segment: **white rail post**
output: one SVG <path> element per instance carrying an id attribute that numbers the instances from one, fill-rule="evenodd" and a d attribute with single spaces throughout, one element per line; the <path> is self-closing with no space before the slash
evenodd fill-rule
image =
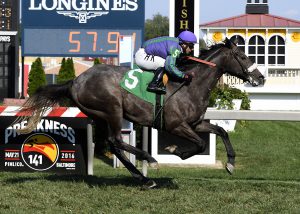
<path id="1" fill-rule="evenodd" d="M 148 144 L 149 128 L 147 127 L 143 127 L 143 146 L 142 144 L 143 151 L 148 152 Z M 142 172 L 144 176 L 147 176 L 147 164 L 148 164 L 146 160 L 144 160 L 142 164 Z"/>
<path id="2" fill-rule="evenodd" d="M 87 151 L 88 155 L 87 160 L 87 174 L 89 175 L 93 175 L 93 166 L 94 150 L 95 144 L 93 142 L 93 135 L 92 126 L 90 122 L 87 125 Z"/>

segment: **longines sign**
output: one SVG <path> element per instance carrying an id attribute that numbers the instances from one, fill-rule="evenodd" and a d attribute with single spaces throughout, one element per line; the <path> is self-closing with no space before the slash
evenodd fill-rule
<path id="1" fill-rule="evenodd" d="M 127 28 L 138 28 L 143 25 L 144 21 L 145 0 L 27 0 L 22 2 L 22 21 L 25 26 L 33 26 L 35 27 L 40 26 L 46 28 L 46 27 L 69 26 L 83 26 L 87 27 L 114 28 L 123 26 Z"/>

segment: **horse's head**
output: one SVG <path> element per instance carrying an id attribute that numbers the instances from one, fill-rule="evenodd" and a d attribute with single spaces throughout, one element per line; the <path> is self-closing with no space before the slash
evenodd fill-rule
<path id="1" fill-rule="evenodd" d="M 250 60 L 245 54 L 242 50 L 241 50 L 232 42 L 228 39 L 226 38 L 224 42 L 225 42 L 225 47 L 228 48 L 227 55 L 226 59 L 224 63 L 224 68 L 225 72 L 230 74 L 250 83 L 253 86 L 263 85 L 265 81 L 265 78 L 257 68 L 257 65 Z"/>

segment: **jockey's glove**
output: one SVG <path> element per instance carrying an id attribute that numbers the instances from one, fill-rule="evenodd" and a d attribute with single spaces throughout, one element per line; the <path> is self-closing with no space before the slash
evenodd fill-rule
<path id="1" fill-rule="evenodd" d="M 183 80 L 185 80 L 183 81 L 187 83 L 185 84 L 189 84 L 192 80 L 193 76 L 189 74 L 184 74 Z"/>

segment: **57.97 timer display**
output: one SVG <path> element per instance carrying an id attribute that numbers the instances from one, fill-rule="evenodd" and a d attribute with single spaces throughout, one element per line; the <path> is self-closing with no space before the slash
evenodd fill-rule
<path id="1" fill-rule="evenodd" d="M 58 51 L 60 56 L 81 56 L 85 55 L 92 56 L 117 56 L 119 52 L 119 42 L 123 36 L 128 35 L 132 36 L 134 43 L 135 48 L 141 47 L 141 38 L 142 34 L 141 30 L 125 30 L 103 29 L 42 29 L 44 30 L 36 29 L 28 29 L 24 29 L 24 39 L 25 37 L 24 53 L 27 55 L 41 55 L 46 52 L 48 56 L 52 56 L 57 55 Z"/>

